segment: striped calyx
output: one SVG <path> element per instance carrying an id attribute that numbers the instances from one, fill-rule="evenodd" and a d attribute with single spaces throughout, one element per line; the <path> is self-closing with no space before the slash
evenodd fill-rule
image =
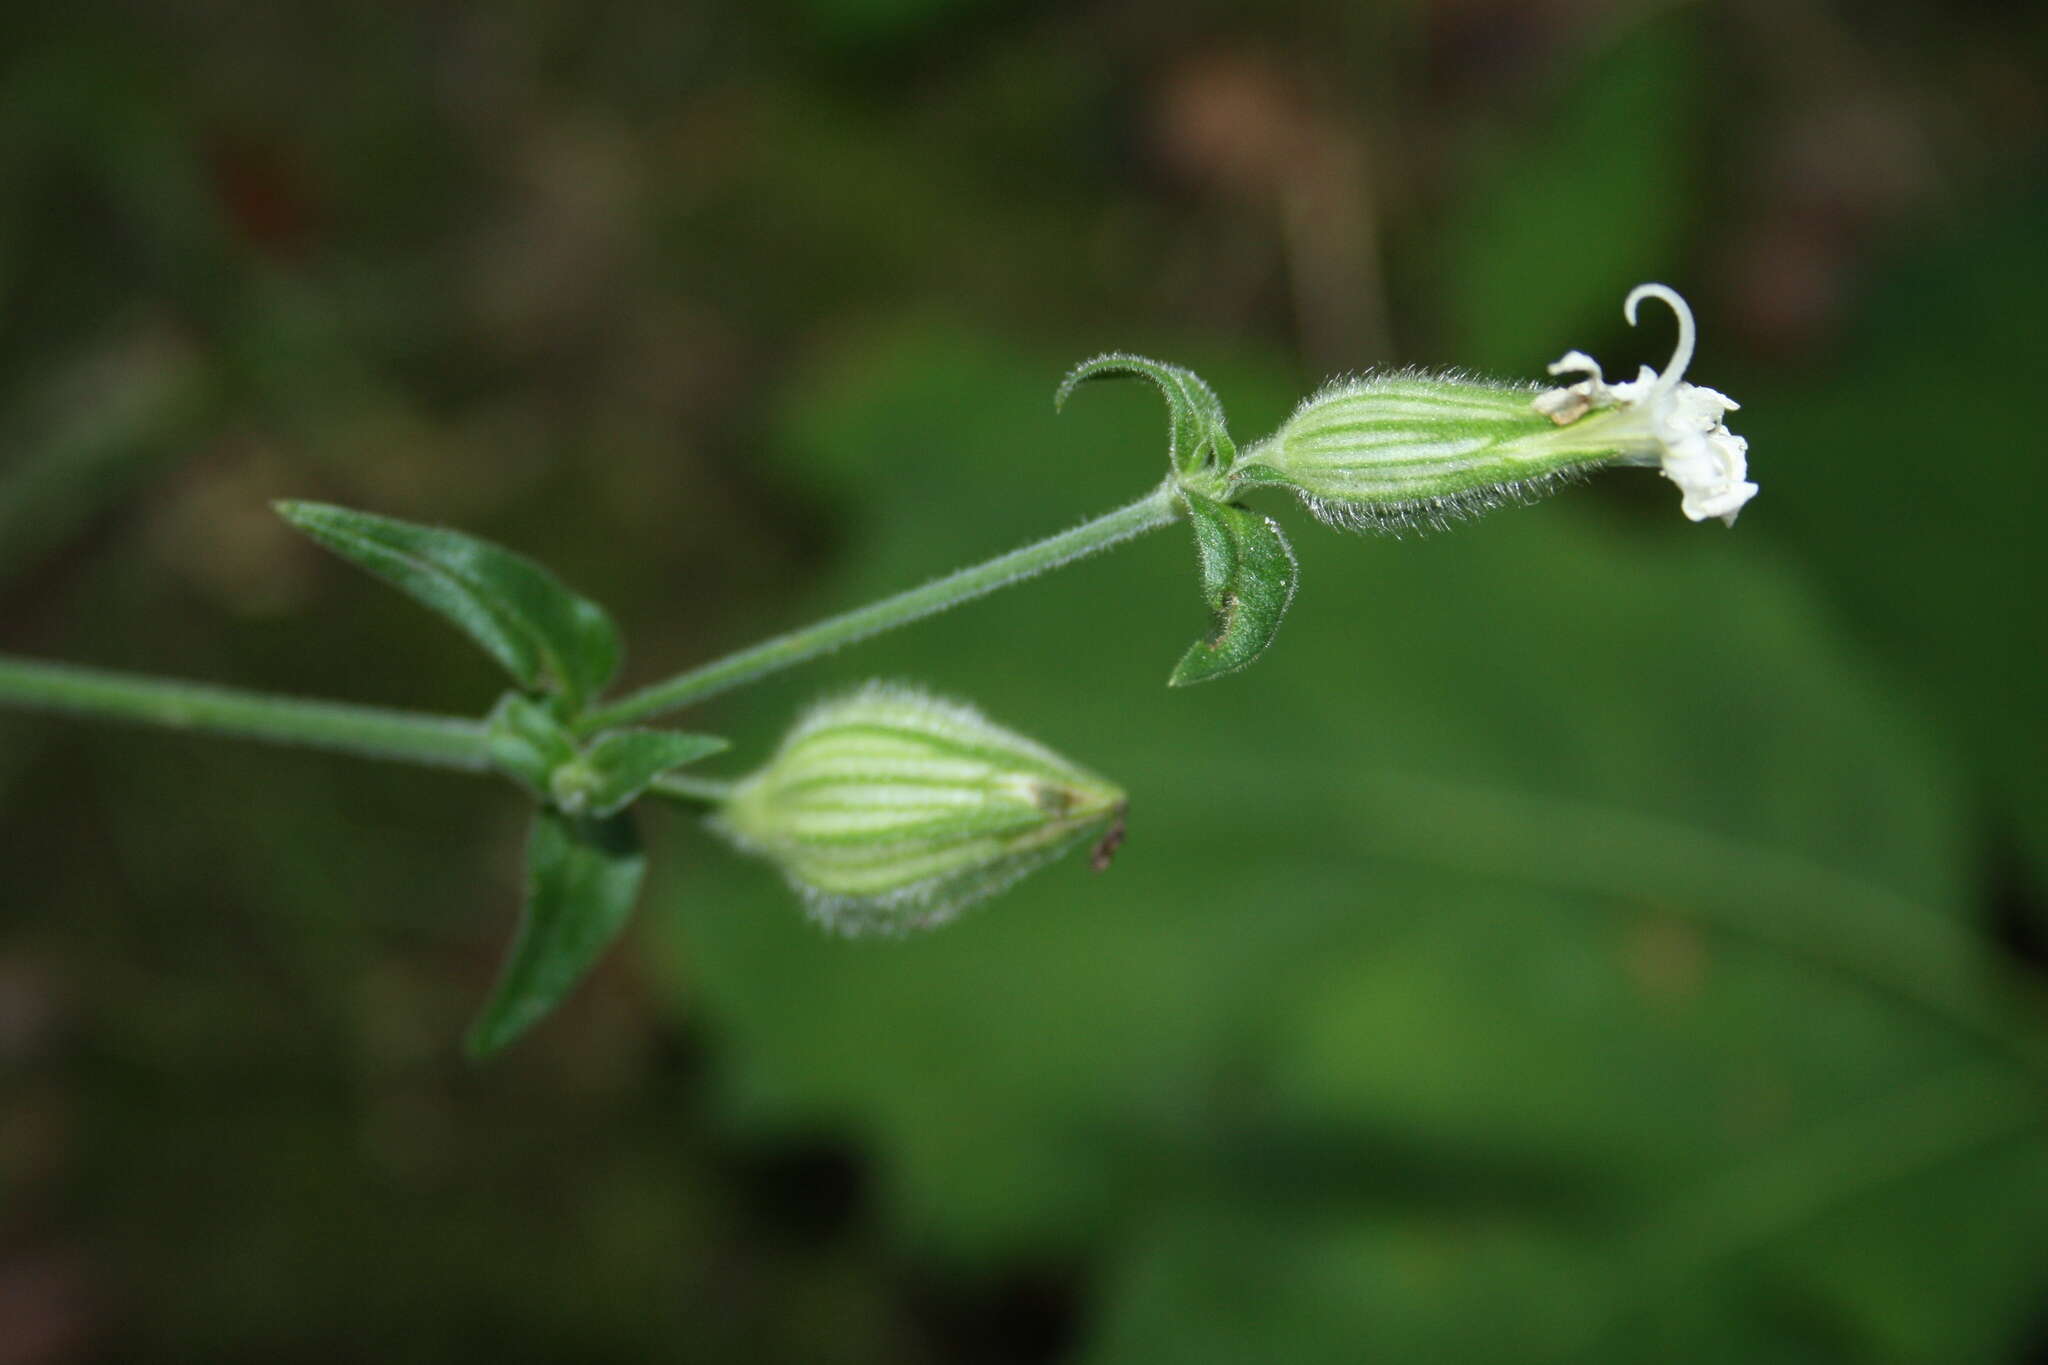
<path id="1" fill-rule="evenodd" d="M 765 767 L 739 783 L 712 823 L 737 845 L 777 862 L 816 920 L 843 933 L 898 933 L 941 924 L 978 899 L 994 894 L 1098 830 L 1097 865 L 1103 867 L 1121 835 L 1124 791 L 967 707 L 901 685 L 871 684 L 848 696 L 821 703 L 800 721 Z"/>
<path id="2" fill-rule="evenodd" d="M 1228 491 L 1275 485 L 1291 488 L 1325 522 L 1354 529 L 1399 529 L 1416 524 L 1434 526 L 1506 503 L 1530 501 L 1586 471 L 1609 465 L 1655 466 L 1683 493 L 1682 510 L 1689 519 L 1732 521 L 1758 488 L 1747 476 L 1746 442 L 1728 430 L 1723 419 L 1739 405 L 1714 390 L 1683 381 L 1694 351 L 1695 325 L 1689 305 L 1669 286 L 1646 283 L 1626 296 L 1623 315 L 1634 325 L 1641 300 L 1654 299 L 1671 308 L 1679 328 L 1672 357 L 1661 372 L 1643 367 L 1636 380 L 1610 384 L 1593 358 L 1574 350 L 1548 368 L 1553 375 L 1582 374 L 1580 381 L 1548 390 L 1408 371 L 1336 382 L 1305 401 L 1272 437 L 1246 449 L 1227 472 Z"/>
<path id="3" fill-rule="evenodd" d="M 1247 449 L 1231 475 L 1235 487 L 1284 486 L 1295 491 L 1320 520 L 1352 530 L 1397 530 L 1413 525 L 1434 526 L 1505 503 L 1530 500 L 1582 472 L 1617 461 L 1612 444 L 1567 438 L 1568 431 L 1532 407 L 1536 389 L 1403 371 L 1338 381 L 1305 400 L 1273 436 Z"/>

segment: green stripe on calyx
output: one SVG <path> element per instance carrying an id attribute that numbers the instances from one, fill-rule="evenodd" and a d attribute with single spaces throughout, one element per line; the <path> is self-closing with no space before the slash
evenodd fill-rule
<path id="1" fill-rule="evenodd" d="M 1005 886 L 1089 832 L 1115 823 L 1126 799 L 1119 789 L 1035 743 L 990 722 L 973 709 L 899 686 L 872 684 L 849 696 L 825 702 L 804 716 L 765 767 L 737 784 L 713 824 L 735 842 L 776 862 L 818 920 L 844 932 L 901 932 L 942 922 L 968 904 Z"/>
<path id="2" fill-rule="evenodd" d="M 1612 465 L 1655 465 L 1684 492 L 1688 518 L 1731 520 L 1757 489 L 1747 478 L 1746 442 L 1728 431 L 1721 418 L 1736 405 L 1715 391 L 1683 382 L 1697 340 L 1691 310 L 1673 290 L 1651 283 L 1629 293 L 1623 315 L 1634 325 L 1639 303 L 1651 298 L 1670 306 L 1679 327 L 1673 353 L 1661 372 L 1644 368 L 1637 380 L 1609 385 L 1593 359 L 1574 350 L 1548 368 L 1553 375 L 1582 374 L 1585 379 L 1548 390 L 1454 374 L 1389 373 L 1339 380 L 1306 399 L 1270 438 L 1245 447 L 1227 472 L 1225 498 L 1262 486 L 1290 487 L 1319 519 L 1350 529 L 1394 529 L 1446 521 L 1506 503 L 1526 501 L 1597 468 Z"/>

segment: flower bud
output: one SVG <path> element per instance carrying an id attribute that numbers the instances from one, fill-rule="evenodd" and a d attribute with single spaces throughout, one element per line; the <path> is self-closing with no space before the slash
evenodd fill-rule
<path id="1" fill-rule="evenodd" d="M 713 824 L 741 847 L 777 861 L 815 919 L 844 933 L 899 932 L 941 924 L 973 902 L 998 892 L 1098 828 L 1106 831 L 1096 850 L 1100 869 L 1120 838 L 1126 798 L 1120 789 L 966 707 L 900 685 L 870 684 L 852 695 L 819 704 L 794 728 L 765 768 L 738 783 Z"/>
<path id="2" fill-rule="evenodd" d="M 1758 487 L 1746 479 L 1746 441 L 1728 431 L 1721 418 L 1738 405 L 1713 390 L 1681 382 L 1694 348 L 1694 317 L 1682 298 L 1664 285 L 1642 285 L 1628 295 L 1623 313 L 1633 325 L 1639 300 L 1653 297 L 1671 306 L 1680 324 L 1677 346 L 1663 373 L 1644 367 L 1637 380 L 1608 386 L 1597 363 L 1576 350 L 1549 367 L 1552 374 L 1585 373 L 1586 380 L 1539 393 L 1531 387 L 1406 372 L 1339 381 L 1306 400 L 1271 438 L 1245 450 L 1229 475 L 1233 489 L 1272 485 L 1291 487 L 1321 520 L 1351 529 L 1398 529 L 1415 524 L 1436 525 L 1508 502 L 1532 501 L 1561 483 L 1610 464 L 1654 465 L 1681 488 L 1687 518 L 1732 520 Z"/>

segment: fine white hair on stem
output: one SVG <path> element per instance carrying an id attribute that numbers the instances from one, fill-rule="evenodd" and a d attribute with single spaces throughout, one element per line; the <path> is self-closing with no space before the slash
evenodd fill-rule
<path id="1" fill-rule="evenodd" d="M 1666 304 L 1673 312 L 1677 321 L 1678 336 L 1671 359 L 1658 375 L 1652 390 L 1652 394 L 1666 394 L 1674 390 L 1688 369 L 1695 350 L 1696 336 L 1695 320 L 1689 305 L 1674 289 L 1660 283 L 1647 283 L 1636 286 L 1625 299 L 1624 315 L 1631 327 L 1638 324 L 1638 305 L 1644 298 L 1654 298 Z"/>

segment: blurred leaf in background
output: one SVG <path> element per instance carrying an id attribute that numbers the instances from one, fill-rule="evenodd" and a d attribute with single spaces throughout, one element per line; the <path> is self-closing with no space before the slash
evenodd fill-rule
<path id="1" fill-rule="evenodd" d="M 893 1217 L 912 1242 L 972 1260 L 1106 1254 L 1112 1266 L 1099 1359 L 1350 1359 L 1361 1349 L 1464 1359 L 1571 1359 L 1649 1334 L 1692 1357 L 1742 1359 L 1781 1336 L 1927 1359 L 1960 1342 L 1995 1351 L 2036 1302 L 2039 1265 L 2024 1269 L 2048 1202 L 2039 1082 L 1982 1025 L 1992 955 L 1969 925 L 1971 860 L 1957 771 L 1919 720 L 1868 682 L 1811 597 L 1734 538 L 1677 540 L 1556 503 L 1413 545 L 1303 532 L 1299 617 L 1248 685 L 1134 708 L 1171 652 L 1183 547 L 1152 544 L 868 650 L 839 668 L 923 677 L 1069 732 L 1058 740 L 1115 770 L 1138 772 L 1127 856 L 1099 882 L 1062 868 L 946 934 L 877 952 L 824 941 L 776 911 L 782 889 L 751 868 L 707 869 L 673 928 L 689 979 L 733 1037 L 735 1114 L 769 1129 L 854 1125 L 881 1153 Z M 1001 346 L 913 329 L 858 341 L 796 417 L 791 455 L 829 472 L 879 463 L 919 392 L 952 444 L 847 552 L 846 601 L 944 558 L 929 509 L 978 504 L 1048 519 L 1098 472 L 1051 484 L 1025 458 L 1050 429 Z M 1703 1321 L 1657 1277 L 1718 1291 L 1732 1267 L 1759 1280 Z M 1009 386 L 1009 414 L 963 427 L 950 395 Z M 1135 444 L 1150 412 L 1109 433 L 1069 415 L 1081 448 Z M 1085 649 L 1087 675 L 1049 686 L 1039 660 Z M 1869 1214 L 1902 1191 L 1949 1222 Z M 789 701 L 775 688 L 735 725 L 755 729 Z M 1869 1279 L 1829 1252 L 1851 1231 Z M 1843 1158 L 1832 1130 L 1853 1120 L 1862 1140 Z M 1816 1325 L 1785 1321 L 1779 1302 L 1803 1302 Z M 1920 1130 L 1929 1102 L 1950 1126 Z"/>
<path id="2" fill-rule="evenodd" d="M 2048 249 L 2048 198 L 2037 192 L 1988 202 L 1970 221 L 1935 234 L 1886 271 L 1856 322 L 1855 337 L 1828 377 L 1797 387 L 1781 380 L 1763 394 L 1772 410 L 1759 435 L 1794 451 L 1843 452 L 1843 459 L 1790 461 L 1784 476 L 1791 503 L 1781 535 L 1808 559 L 1854 629 L 1941 722 L 1977 775 L 1971 795 L 1981 813 L 1980 855 L 2032 860 L 2028 870 L 1993 863 L 1985 874 L 2025 880 L 2006 893 L 2040 908 L 2048 881 L 2048 776 L 2036 756 L 2048 750 L 2048 715 L 2041 704 L 2042 666 L 2048 658 L 2048 616 L 2035 608 L 2048 575 L 2048 540 L 2038 533 L 2034 511 L 2048 502 L 2048 471 L 2031 430 L 2039 418 L 2027 375 L 2048 361 L 2037 320 L 2048 315 L 2048 281 L 2038 267 Z M 1873 527 L 1899 536 L 1911 552 L 1885 553 L 1873 550 Z M 2030 930 L 2037 948 L 2048 944 L 2048 919 L 2035 918 Z"/>

